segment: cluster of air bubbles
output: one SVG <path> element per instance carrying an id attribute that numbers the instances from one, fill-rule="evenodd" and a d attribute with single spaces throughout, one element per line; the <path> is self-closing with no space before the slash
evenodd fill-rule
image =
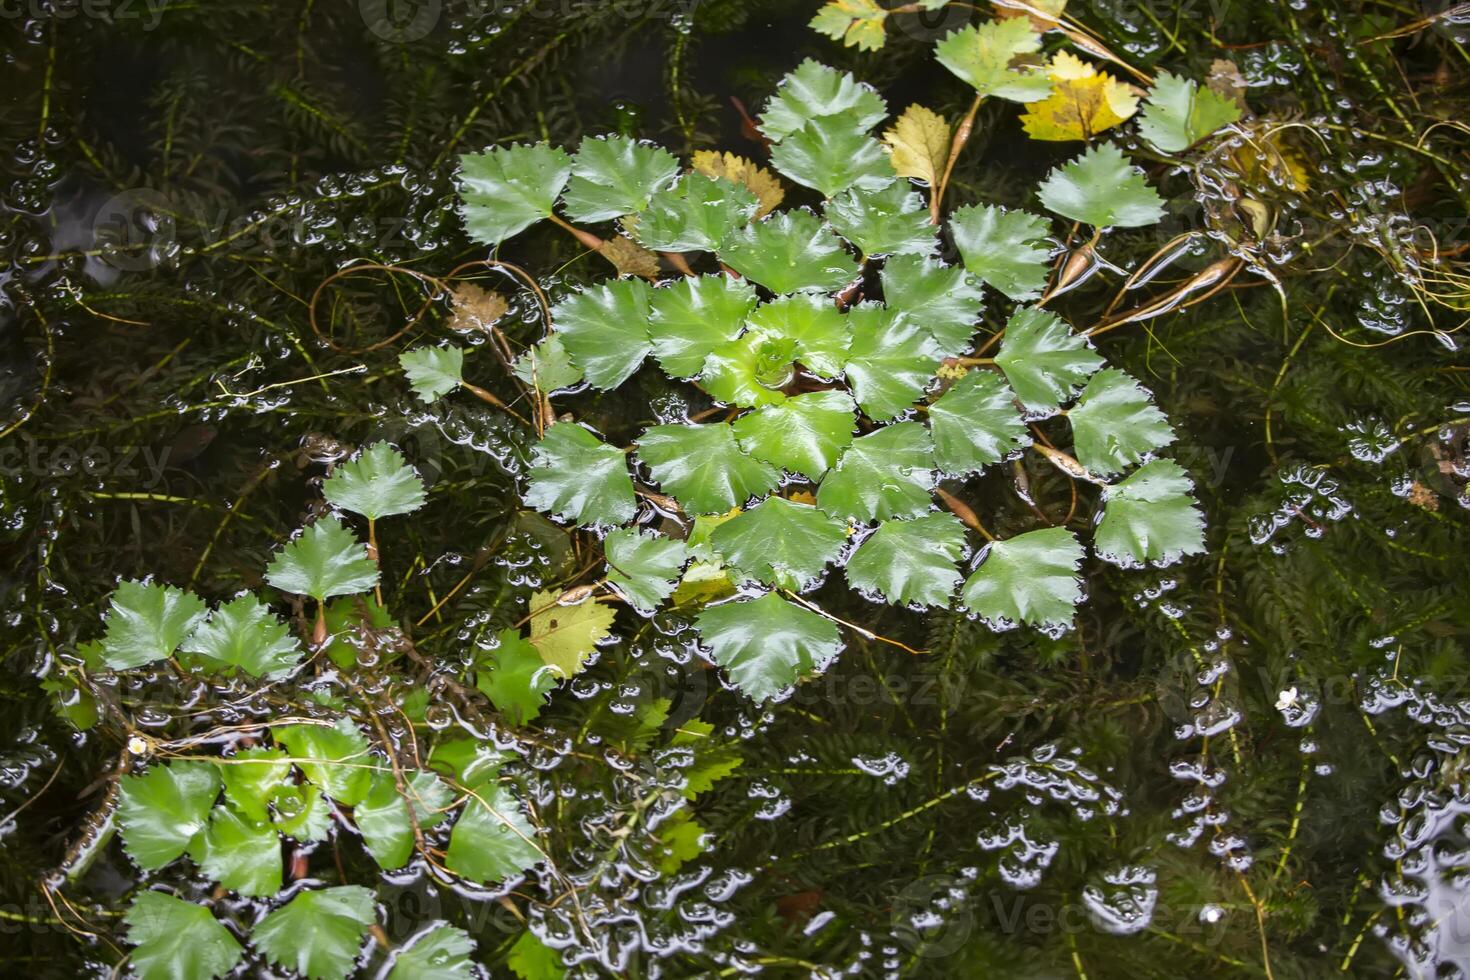
<path id="1" fill-rule="evenodd" d="M 1158 898 L 1155 872 L 1150 868 L 1134 865 L 1129 865 L 1104 873 L 1102 884 L 1090 884 L 1084 887 L 1082 897 L 1091 919 L 1100 930 L 1112 935 L 1132 935 L 1145 929 L 1151 924 Z"/>
<path id="2" fill-rule="evenodd" d="M 1241 73 L 1252 88 L 1279 87 L 1291 87 L 1298 84 L 1303 72 L 1303 66 L 1299 54 L 1292 44 L 1280 41 L 1273 41 L 1264 46 L 1245 51 L 1240 63 Z"/>
<path id="3" fill-rule="evenodd" d="M 1353 457 L 1361 461 L 1376 464 L 1381 463 L 1402 445 L 1383 420 L 1376 418 L 1353 420 L 1345 426 L 1343 432 L 1348 435 L 1348 450 Z"/>
<path id="4" fill-rule="evenodd" d="M 852 756 L 851 763 L 866 774 L 881 779 L 885 785 L 892 786 L 906 779 L 910 771 L 910 763 L 897 753 L 892 751 L 882 754 Z"/>
<path id="5" fill-rule="evenodd" d="M 1163 615 L 1176 620 L 1182 618 L 1188 611 L 1167 597 L 1179 587 L 1178 580 L 1165 577 L 1133 594 L 1134 601 L 1142 608 L 1156 607 Z"/>
<path id="6" fill-rule="evenodd" d="M 1281 531 L 1300 520 L 1307 538 L 1320 538 L 1326 533 L 1327 525 L 1341 521 L 1353 513 L 1353 505 L 1340 495 L 1337 481 L 1327 478 L 1324 470 L 1302 464 L 1283 469 L 1277 476 L 1283 490 L 1283 503 L 1273 512 L 1254 515 L 1248 521 L 1250 540 L 1257 545 L 1262 545 L 1273 539 Z M 1283 554 L 1287 546 L 1279 540 L 1272 545 L 1273 553 Z"/>

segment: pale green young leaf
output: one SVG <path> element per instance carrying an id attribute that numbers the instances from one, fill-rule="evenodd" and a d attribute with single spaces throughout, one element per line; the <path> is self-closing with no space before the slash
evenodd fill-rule
<path id="1" fill-rule="evenodd" d="M 287 626 L 253 595 L 244 594 L 214 610 L 207 621 L 199 626 L 183 643 L 182 651 L 202 657 L 203 666 L 215 671 L 240 669 L 254 677 L 285 674 L 301 661 L 302 650 Z"/>
<path id="2" fill-rule="evenodd" d="M 607 582 L 637 610 L 645 615 L 652 615 L 663 601 L 671 594 L 688 558 L 684 543 L 650 532 L 627 528 L 611 532 L 604 540 L 604 553 L 609 567 Z"/>
<path id="3" fill-rule="evenodd" d="M 459 347 L 445 346 L 441 347 L 423 347 L 400 354 L 399 362 L 416 396 L 425 403 L 432 403 L 460 386 L 463 382 L 463 352 Z"/>
<path id="4" fill-rule="evenodd" d="M 876 421 L 884 421 L 900 415 L 912 408 L 932 380 L 942 358 L 930 335 L 903 313 L 872 303 L 865 303 L 851 309 L 847 317 L 852 325 L 852 339 L 845 371 L 852 391 L 865 414 Z"/>
<path id="5" fill-rule="evenodd" d="M 771 140 L 780 141 L 812 120 L 832 116 L 842 117 L 861 130 L 869 130 L 887 115 L 887 105 L 877 91 L 867 84 L 856 81 L 851 74 L 837 71 L 809 59 L 785 76 L 760 118 L 760 128 Z"/>
<path id="6" fill-rule="evenodd" d="M 380 772 L 374 778 L 369 792 L 353 810 L 353 820 L 362 835 L 364 845 L 381 868 L 391 871 L 403 867 L 413 854 L 415 839 L 413 829 L 415 819 L 421 831 L 431 829 L 443 820 L 444 812 L 455 802 L 455 793 L 435 774 L 423 770 L 404 774 L 404 791 L 401 795 L 392 772 Z"/>
<path id="7" fill-rule="evenodd" d="M 1163 153 L 1181 153 L 1206 137 L 1241 118 L 1241 109 L 1235 102 L 1190 79 L 1162 71 L 1149 94 L 1139 122 L 1139 133 Z"/>
<path id="8" fill-rule="evenodd" d="M 742 449 L 756 459 L 802 475 L 815 482 L 832 467 L 840 453 L 852 442 L 856 425 L 854 401 L 842 391 L 817 391 L 797 395 L 780 404 L 767 406 L 746 414 L 731 424 Z"/>
<path id="9" fill-rule="evenodd" d="M 719 514 L 744 505 L 751 497 L 766 495 L 780 483 L 780 472 L 770 465 L 755 459 L 741 451 L 730 424 L 722 422 L 710 424 L 664 425 L 651 427 L 637 440 L 638 456 L 664 491 L 674 497 L 689 514 Z"/>
<path id="10" fill-rule="evenodd" d="M 307 779 L 340 805 L 354 806 L 361 802 L 370 787 L 374 772 L 386 765 L 371 755 L 367 740 L 352 722 L 343 717 L 332 727 L 306 724 L 285 726 L 274 729 L 274 739 L 289 751 L 291 760 L 305 775 Z"/>
<path id="11" fill-rule="evenodd" d="M 564 980 L 566 974 L 558 952 L 542 943 L 530 930 L 524 932 L 512 947 L 506 961 L 508 967 L 523 980 Z"/>
<path id="12" fill-rule="evenodd" d="M 758 300 L 756 289 L 751 283 L 721 275 L 709 275 L 697 277 L 683 277 L 670 285 L 653 290 L 648 328 L 655 356 L 666 372 L 680 378 L 692 377 L 701 371 L 708 355 L 721 345 L 730 342 L 740 335 L 746 319 L 756 307 Z"/>
<path id="13" fill-rule="evenodd" d="M 710 544 L 718 554 L 737 569 L 767 585 L 798 592 L 821 576 L 827 564 L 836 558 L 847 541 L 847 523 L 831 517 L 814 506 L 772 496 L 717 527 L 710 535 Z"/>
<path id="14" fill-rule="evenodd" d="M 134 668 L 168 658 L 207 615 L 205 602 L 191 592 L 168 586 L 124 580 L 113 595 L 105 619 L 105 631 L 101 644 L 102 656 L 107 666 L 119 670 Z"/>
<path id="15" fill-rule="evenodd" d="M 1125 568 L 1141 567 L 1148 562 L 1167 564 L 1187 555 L 1204 552 L 1204 520 L 1192 496 L 1193 486 L 1183 469 L 1174 460 L 1160 459 L 1145 464 L 1124 480 L 1103 490 L 1103 516 L 1094 533 L 1094 549 L 1099 558 Z"/>
<path id="16" fill-rule="evenodd" d="M 497 882 L 526 870 L 546 859 L 536 840 L 535 829 L 526 818 L 522 805 L 510 789 L 495 783 L 488 783 L 475 790 L 468 800 L 451 833 L 445 864 L 451 871 L 477 884 Z"/>
<path id="17" fill-rule="evenodd" d="M 799 679 L 821 671 L 841 652 L 842 644 L 836 624 L 826 618 L 770 593 L 756 599 L 732 601 L 706 607 L 695 620 L 702 644 L 710 650 L 715 663 L 724 668 L 737 688 L 757 703 L 784 696 Z"/>
<path id="18" fill-rule="evenodd" d="M 376 919 L 373 891 L 360 886 L 341 886 L 300 892 L 285 905 L 271 912 L 254 927 L 251 934 L 251 944 L 269 960 L 312 980 L 342 980 L 352 971 L 365 935 Z"/>
<path id="19" fill-rule="evenodd" d="M 514 145 L 461 156 L 458 178 L 462 217 L 469 236 L 485 245 L 496 245 L 549 216 L 572 171 L 572 159 L 562 149 L 543 143 L 534 145 Z"/>
<path id="20" fill-rule="evenodd" d="M 476 673 L 476 687 L 488 698 L 498 711 L 514 724 L 523 725 L 535 720 L 544 706 L 546 694 L 564 674 L 557 668 L 548 665 L 535 645 L 522 637 L 518 630 L 508 628 L 498 632 L 499 646 L 480 657 Z"/>
<path id="21" fill-rule="evenodd" d="M 1077 572 L 1084 552 L 1071 531 L 1057 527 L 1037 530 L 988 544 L 982 554 L 981 564 L 965 583 L 962 593 L 963 605 L 993 629 L 1002 630 L 1021 624 L 1052 628 L 1066 627 L 1072 623 L 1076 604 L 1082 599 L 1082 584 Z"/>
<path id="22" fill-rule="evenodd" d="M 563 200 L 567 215 L 576 222 L 597 222 L 644 211 L 654 194 L 668 187 L 680 171 L 679 161 L 663 148 L 641 143 L 623 136 L 585 138 L 572 162 L 570 179 Z"/>
<path id="23" fill-rule="evenodd" d="M 824 208 L 827 220 L 837 232 L 867 257 L 894 254 L 929 256 L 938 248 L 937 230 L 930 222 L 930 216 L 922 198 L 907 181 L 893 181 L 874 191 L 858 187 L 831 199 Z"/>
<path id="24" fill-rule="evenodd" d="M 950 219 L 951 233 L 969 271 L 1013 300 L 1022 301 L 1039 297 L 1047 279 L 1050 248 L 1046 241 L 1050 225 L 1048 219 L 1026 212 L 987 205 L 961 208 Z"/>
<path id="25" fill-rule="evenodd" d="M 895 182 L 896 175 L 889 157 L 879 141 L 844 117 L 823 117 L 809 122 L 771 147 L 771 165 L 794 182 L 818 191 L 827 199 L 850 189 L 877 190 Z"/>
<path id="26" fill-rule="evenodd" d="M 760 203 L 756 195 L 746 188 L 724 179 L 712 178 L 700 173 L 687 173 L 671 189 L 657 194 L 648 208 L 638 216 L 635 231 L 638 240 L 645 248 L 672 252 L 719 251 L 737 229 L 746 225 L 758 212 Z"/>
<path id="27" fill-rule="evenodd" d="M 1011 67 L 1018 57 L 1039 52 L 1042 38 L 1033 28 L 1028 18 L 1021 16 L 966 27 L 951 33 L 936 45 L 936 55 L 941 64 L 974 88 L 980 96 L 998 98 L 1024 103 L 1038 101 L 1047 97 L 1051 89 L 1051 82 L 1044 70 L 1037 66 Z"/>
<path id="28" fill-rule="evenodd" d="M 918 422 L 900 422 L 882 428 L 854 440 L 831 471 L 823 479 L 817 491 L 818 506 L 829 514 L 858 521 L 920 516 L 930 510 L 935 482 L 933 448 L 928 429 Z"/>
<path id="29" fill-rule="evenodd" d="M 971 340 L 985 302 L 980 283 L 963 268 L 947 266 L 939 260 L 915 255 L 896 255 L 887 260 L 881 275 L 884 300 L 888 308 L 902 313 L 928 333 L 935 342 L 937 351 L 944 357 L 962 356 L 971 349 Z"/>
<path id="30" fill-rule="evenodd" d="M 280 838 L 275 828 L 268 823 L 246 819 L 227 806 L 215 807 L 205 832 L 194 839 L 190 852 L 204 875 L 224 887 L 247 897 L 267 897 L 276 894 L 282 886 L 284 865 Z"/>
<path id="31" fill-rule="evenodd" d="M 423 481 L 398 450 L 386 442 L 377 442 L 363 451 L 355 458 L 338 466 L 323 485 L 323 495 L 333 505 L 373 520 L 410 513 L 422 507 L 427 497 Z"/>
<path id="32" fill-rule="evenodd" d="M 211 980 L 233 971 L 244 954 L 243 948 L 225 926 L 216 919 L 207 907 L 158 892 L 144 890 L 137 894 L 124 919 L 128 928 L 127 941 L 135 946 L 128 960 L 132 973 L 140 980 Z"/>
<path id="33" fill-rule="evenodd" d="M 515 361 L 512 370 L 521 381 L 547 394 L 579 384 L 585 378 L 582 369 L 574 364 L 559 335 L 552 334 L 528 349 Z"/>
<path id="34" fill-rule="evenodd" d="M 220 789 L 220 779 L 215 766 L 201 762 L 180 761 L 165 765 L 155 765 L 142 775 L 123 777 L 120 782 L 118 816 L 124 848 L 139 868 L 145 871 L 158 870 L 182 855 L 196 834 L 203 830 Z"/>
<path id="35" fill-rule="evenodd" d="M 1176 435 L 1164 415 L 1151 401 L 1149 393 L 1125 372 L 1115 369 L 1104 369 L 1095 374 L 1067 414 L 1073 430 L 1077 460 L 1094 475 L 1111 476 L 1141 461 L 1144 456 L 1173 442 Z"/>
<path id="36" fill-rule="evenodd" d="M 745 407 L 782 404 L 788 398 L 780 389 L 794 378 L 797 353 L 797 341 L 786 337 L 773 337 L 763 331 L 751 330 L 734 340 L 716 347 L 705 360 L 703 371 L 699 379 L 700 386 L 717 402 Z"/>
<path id="37" fill-rule="evenodd" d="M 634 516 L 636 499 L 624 452 L 604 443 L 590 431 L 573 422 L 557 422 L 547 429 L 544 437 L 535 447 L 529 473 L 529 483 L 525 499 L 528 506 L 581 525 L 615 525 L 627 522 Z"/>
<path id="38" fill-rule="evenodd" d="M 835 233 L 809 210 L 798 209 L 778 213 L 736 232 L 720 252 L 720 260 L 737 272 L 778 294 L 797 292 L 834 292 L 858 277 L 858 266 Z"/>
<path id="39" fill-rule="evenodd" d="M 799 294 L 780 297 L 755 309 L 749 318 L 749 325 L 752 331 L 768 338 L 777 340 L 788 339 L 794 343 L 795 360 L 815 374 L 830 379 L 840 374 L 846 359 L 849 341 L 849 326 L 843 315 L 827 297 L 811 294 Z"/>
<path id="40" fill-rule="evenodd" d="M 278 552 L 267 568 L 265 578 L 268 583 L 285 592 L 309 596 L 320 601 L 331 597 L 369 591 L 379 582 L 378 566 L 368 555 L 366 546 L 334 517 L 324 517 L 315 522 Z"/>
<path id="41" fill-rule="evenodd" d="M 576 365 L 582 369 L 588 382 L 596 388 L 615 389 L 636 371 L 652 348 L 646 326 L 650 313 L 650 285 L 641 279 L 623 279 L 588 288 L 565 299 L 552 308 L 552 317 L 563 345 Z"/>
<path id="42" fill-rule="evenodd" d="M 965 553 L 965 528 L 952 514 L 934 513 L 909 520 L 886 520 L 861 543 L 845 565 L 846 577 L 853 588 L 892 604 L 947 607 L 962 577 L 956 565 Z"/>
<path id="43" fill-rule="evenodd" d="M 928 417 L 935 449 L 935 457 L 941 471 L 950 476 L 967 476 L 1004 459 L 1032 443 L 1026 425 L 1015 405 L 1016 395 L 1001 377 L 993 372 L 971 370 L 930 406 Z"/>
<path id="44" fill-rule="evenodd" d="M 226 799 L 247 818 L 260 823 L 270 818 L 269 803 L 277 788 L 285 784 L 290 777 L 291 765 L 282 750 L 258 748 L 244 749 L 225 759 L 219 768 Z"/>
<path id="45" fill-rule="evenodd" d="M 300 842 L 319 842 L 329 839 L 333 820 L 332 805 L 317 787 L 308 783 L 295 784 L 287 783 L 277 788 L 272 797 L 272 804 L 274 808 L 273 824 L 279 832 Z"/>
<path id="46" fill-rule="evenodd" d="M 476 944 L 463 929 L 447 925 L 434 925 L 413 937 L 393 954 L 392 965 L 385 980 L 472 980 L 479 975 L 471 958 Z"/>
<path id="47" fill-rule="evenodd" d="M 580 672 L 596 648 L 597 643 L 609 636 L 615 613 L 611 606 L 588 598 L 572 603 L 559 602 L 559 591 L 538 591 L 531 595 L 530 642 L 535 646 L 546 664 L 554 668 L 558 677 L 570 677 Z"/>
<path id="48" fill-rule="evenodd" d="M 1078 388 L 1105 362 L 1093 349 L 1085 336 L 1073 334 L 1065 322 L 1052 313 L 1033 307 L 1016 310 L 1008 323 L 996 362 L 1002 369 L 1020 401 L 1030 412 L 1050 412 L 1072 397 Z"/>
<path id="49" fill-rule="evenodd" d="M 666 875 L 675 874 L 689 861 L 698 857 L 707 850 L 708 831 L 689 815 L 689 808 L 684 808 L 675 812 L 659 826 L 655 859 L 661 872 Z"/>
<path id="50" fill-rule="evenodd" d="M 1040 200 L 1050 210 L 1064 217 L 1102 229 L 1113 227 L 1139 227 L 1156 223 L 1164 217 L 1164 202 L 1148 183 L 1142 171 L 1131 163 L 1114 144 L 1104 143 L 1091 147 L 1076 159 L 1053 171 L 1038 189 Z"/>

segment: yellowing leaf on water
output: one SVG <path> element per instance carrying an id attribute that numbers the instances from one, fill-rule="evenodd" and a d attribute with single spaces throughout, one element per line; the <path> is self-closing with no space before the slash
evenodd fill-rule
<path id="1" fill-rule="evenodd" d="M 695 171 L 713 179 L 722 178 L 745 188 L 753 193 L 759 201 L 759 207 L 753 220 L 758 220 L 772 211 L 784 201 L 784 190 L 778 178 L 769 170 L 759 166 L 750 160 L 731 153 L 704 150 L 693 154 L 692 165 Z"/>
<path id="2" fill-rule="evenodd" d="M 531 599 L 530 642 L 535 646 L 544 662 L 560 670 L 563 675 L 569 677 L 581 671 L 598 641 L 609 635 L 615 614 L 612 608 L 588 598 L 578 603 L 563 605 L 557 601 L 561 593 L 554 591 L 535 592 Z"/>
<path id="3" fill-rule="evenodd" d="M 809 24 L 812 29 L 835 40 L 842 41 L 845 46 L 858 48 L 864 51 L 873 51 L 882 48 L 886 41 L 885 22 L 889 12 L 873 0 L 831 0 L 820 8 Z"/>
<path id="4" fill-rule="evenodd" d="M 628 238 L 616 235 L 604 241 L 600 249 L 600 254 L 615 266 L 619 276 L 636 276 L 652 280 L 658 278 L 660 270 L 657 256 L 652 252 L 640 246 Z"/>
<path id="5" fill-rule="evenodd" d="M 1048 73 L 1053 82 L 1051 94 L 1044 100 L 1029 105 L 1021 120 L 1026 131 L 1034 139 L 1054 141 L 1088 140 L 1100 133 L 1123 122 L 1137 111 L 1139 92 L 1131 86 L 1097 70 L 1068 52 L 1059 52 L 1048 67 Z"/>
<path id="6" fill-rule="evenodd" d="M 499 293 L 488 291 L 472 283 L 459 283 L 452 292 L 453 316 L 449 325 L 454 330 L 466 333 L 485 332 L 508 311 L 509 307 L 506 301 Z"/>
<path id="7" fill-rule="evenodd" d="M 883 140 L 889 150 L 893 167 L 900 177 L 922 180 L 932 187 L 937 185 L 948 156 L 951 139 L 950 127 L 945 118 L 932 110 L 917 104 L 908 107 L 891 128 L 883 134 Z"/>
<path id="8" fill-rule="evenodd" d="M 1057 28 L 1067 5 L 1067 0 L 993 0 L 996 16 L 1000 18 L 1026 16 L 1037 31 L 1044 32 Z"/>
<path id="9" fill-rule="evenodd" d="M 1307 164 L 1299 153 L 1281 140 L 1280 131 L 1257 127 L 1252 130 L 1245 140 L 1233 153 L 1233 161 L 1247 184 L 1283 186 L 1295 192 L 1305 191 L 1311 182 Z"/>

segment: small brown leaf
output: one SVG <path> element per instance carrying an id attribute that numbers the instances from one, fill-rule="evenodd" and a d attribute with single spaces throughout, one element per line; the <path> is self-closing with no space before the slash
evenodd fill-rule
<path id="1" fill-rule="evenodd" d="M 950 126 L 944 117 L 922 105 L 914 104 L 909 106 L 890 129 L 883 134 L 883 140 L 889 149 L 893 167 L 899 176 L 921 180 L 933 187 L 938 184 L 949 153 L 951 137 Z"/>
<path id="2" fill-rule="evenodd" d="M 749 189 L 759 200 L 759 208 L 753 220 L 757 220 L 772 212 L 784 199 L 784 190 L 778 178 L 770 171 L 759 166 L 750 160 L 728 152 L 698 151 L 693 155 L 692 164 L 695 171 L 713 179 L 722 178 Z"/>
<path id="3" fill-rule="evenodd" d="M 604 241 L 600 249 L 600 254 L 615 266 L 620 276 L 639 276 L 650 280 L 657 279 L 659 272 L 658 258 L 654 253 L 641 247 L 630 239 L 616 235 Z"/>
<path id="4" fill-rule="evenodd" d="M 498 293 L 486 290 L 472 283 L 465 282 L 457 285 L 453 293 L 453 316 L 449 325 L 454 330 L 466 333 L 487 332 L 509 309 L 507 301 Z"/>
<path id="5" fill-rule="evenodd" d="M 1216 59 L 1211 64 L 1210 74 L 1206 80 L 1206 87 L 1217 94 L 1235 103 L 1243 112 L 1248 113 L 1249 109 L 1244 96 L 1249 85 L 1235 62 L 1228 59 Z"/>

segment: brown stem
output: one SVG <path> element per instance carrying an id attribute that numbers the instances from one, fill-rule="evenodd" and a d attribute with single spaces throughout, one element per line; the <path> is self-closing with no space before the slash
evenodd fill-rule
<path id="1" fill-rule="evenodd" d="M 531 425 L 531 423 L 492 393 L 484 389 L 466 382 L 461 382 L 463 387 L 482 400 L 506 412 L 524 424 Z"/>
<path id="2" fill-rule="evenodd" d="M 580 243 L 591 250 L 600 252 L 605 244 L 603 240 L 595 235 L 571 224 L 554 213 L 548 215 L 552 222 L 577 238 Z"/>
<path id="3" fill-rule="evenodd" d="M 664 257 L 679 273 L 687 277 L 695 277 L 696 273 L 689 264 L 683 254 L 675 252 L 660 252 L 660 255 Z"/>
<path id="4" fill-rule="evenodd" d="M 937 188 L 933 189 L 931 197 L 931 224 L 939 225 L 942 206 L 942 202 L 959 156 L 971 135 L 975 119 L 984 97 L 978 93 L 970 109 L 959 125 L 952 139 L 950 152 L 943 175 Z"/>
<path id="5" fill-rule="evenodd" d="M 317 614 L 314 626 L 312 641 L 313 649 L 319 650 L 327 643 L 327 624 L 325 614 L 325 600 L 318 600 Z"/>
<path id="6" fill-rule="evenodd" d="M 936 488 L 936 494 L 944 505 L 964 524 L 983 536 L 987 541 L 992 542 L 996 540 L 988 531 L 972 508 L 965 503 L 941 488 Z"/>
<path id="7" fill-rule="evenodd" d="M 383 602 L 381 583 L 381 569 L 379 551 L 376 538 L 376 532 L 375 519 L 369 517 L 368 524 L 368 543 L 367 547 L 369 557 L 379 568 L 379 580 L 374 589 L 375 600 L 381 609 Z"/>

